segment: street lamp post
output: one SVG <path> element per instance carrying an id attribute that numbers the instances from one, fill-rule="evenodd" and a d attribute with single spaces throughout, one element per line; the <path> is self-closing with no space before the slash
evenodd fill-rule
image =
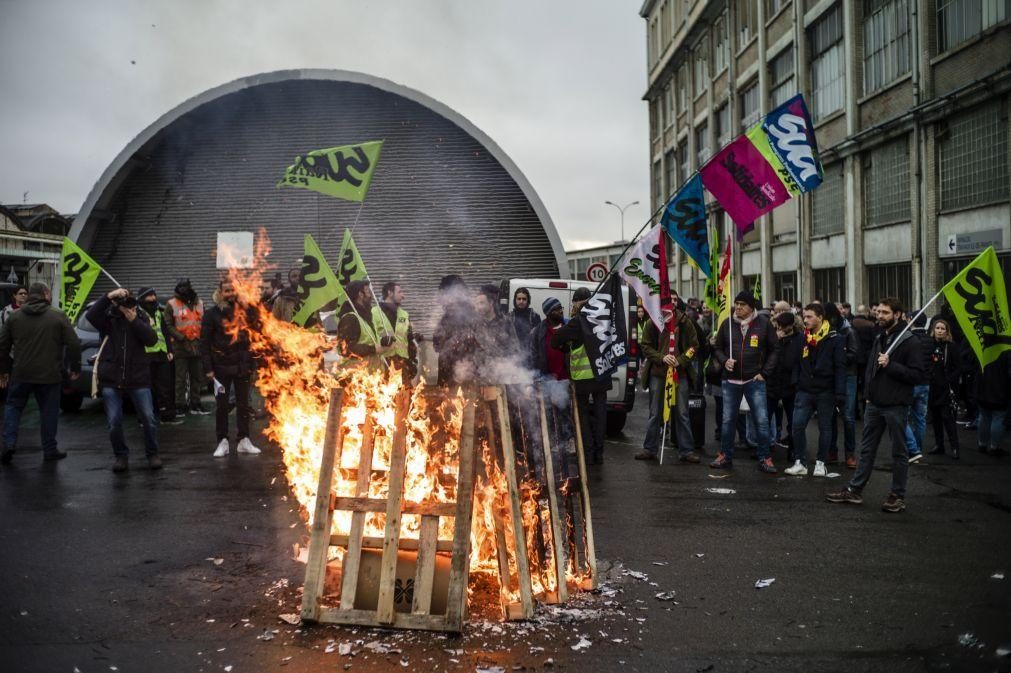
<path id="1" fill-rule="evenodd" d="M 615 207 L 619 210 L 621 219 L 621 243 L 625 243 L 624 230 L 624 211 L 632 206 L 639 204 L 639 201 L 634 201 L 628 204 L 623 207 L 613 202 L 606 200 L 604 203 L 607 205 L 611 205 Z"/>

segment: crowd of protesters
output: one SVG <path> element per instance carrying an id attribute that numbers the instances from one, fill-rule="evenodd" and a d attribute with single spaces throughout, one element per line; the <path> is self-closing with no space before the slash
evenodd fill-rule
<path id="1" fill-rule="evenodd" d="M 803 306 L 780 301 L 764 309 L 750 292 L 742 291 L 734 299 L 731 317 L 716 325 L 710 308 L 677 296 L 661 330 L 639 305 L 631 330 L 638 346 L 640 385 L 649 392 L 648 420 L 638 460 L 655 461 L 663 443 L 674 445 L 678 462 L 698 465 L 705 440 L 694 427 L 688 410 L 691 396 L 711 395 L 715 404 L 717 454 L 708 466 L 715 470 L 733 469 L 736 451 L 750 451 L 762 472 L 777 474 L 777 457 L 786 475 L 826 477 L 835 464 L 853 471 L 847 487 L 827 495 L 831 502 L 857 503 L 872 472 L 879 443 L 887 435 L 892 447 L 892 483 L 884 510 L 903 511 L 908 465 L 923 462 L 925 453 L 960 457 L 958 423 L 975 432 L 979 452 L 1001 457 L 1011 395 L 1011 351 L 982 368 L 947 308 L 907 326 L 914 314 L 894 298 L 883 298 L 870 307 L 815 301 Z M 256 368 L 246 333 L 230 328 L 237 311 L 247 311 L 245 324 L 257 324 L 255 308 L 240 304 L 231 282 L 221 281 L 207 307 L 186 278 L 180 278 L 164 306 L 152 287 L 113 290 L 93 303 L 85 314 L 101 340 L 93 371 L 92 392 L 103 400 L 116 472 L 129 470 L 129 451 L 123 429 L 124 400 L 130 400 L 143 430 L 145 452 L 150 468 L 160 469 L 158 427 L 211 413 L 200 403 L 203 390 L 213 386 L 216 420 L 215 458 L 231 453 L 229 415 L 236 411 L 236 453 L 259 454 L 250 438 L 251 396 Z M 431 340 L 438 355 L 438 383 L 501 382 L 504 370 L 529 371 L 539 380 L 572 383 L 588 463 L 603 463 L 607 393 L 612 381 L 594 376 L 577 316 L 592 294 L 584 288 L 572 293 L 568 318 L 561 298 L 549 295 L 536 310 L 526 287 L 513 292 L 511 311 L 501 312 L 498 287 L 485 284 L 471 292 L 459 276 L 445 276 L 440 286 L 442 313 Z M 8 389 L 0 462 L 13 461 L 22 411 L 33 394 L 39 407 L 43 457 L 47 462 L 67 456 L 55 443 L 62 381 L 79 377 L 81 342 L 64 314 L 52 306 L 50 288 L 38 282 L 15 293 L 13 303 L 0 311 L 0 385 Z M 337 336 L 345 364 L 396 364 L 409 382 L 418 375 L 418 340 L 403 305 L 403 287 L 394 281 L 383 286 L 381 300 L 374 297 L 370 283 L 356 280 L 347 286 L 348 302 L 337 311 L 329 331 Z M 277 318 L 290 321 L 298 306 L 299 270 L 265 288 L 262 300 Z M 807 427 L 817 422 L 817 443 L 808 447 Z M 932 448 L 926 452 L 928 420 L 933 434 Z M 859 437 L 856 431 L 857 418 L 864 420 Z"/>

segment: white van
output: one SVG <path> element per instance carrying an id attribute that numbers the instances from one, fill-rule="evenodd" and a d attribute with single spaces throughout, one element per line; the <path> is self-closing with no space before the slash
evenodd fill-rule
<path id="1" fill-rule="evenodd" d="M 635 296 L 628 286 L 623 284 L 623 300 L 626 313 L 628 361 L 612 374 L 612 387 L 608 394 L 607 434 L 618 434 L 625 425 L 627 414 L 632 410 L 635 398 L 635 380 L 637 376 L 637 359 L 638 337 L 636 333 Z M 549 297 L 554 297 L 560 301 L 568 318 L 572 301 L 571 296 L 578 288 L 586 288 L 593 293 L 599 284 L 586 281 L 550 279 L 510 279 L 501 281 L 500 288 L 501 312 L 505 314 L 512 310 L 513 295 L 518 288 L 526 288 L 531 294 L 530 308 L 544 318 L 541 308 L 543 301 Z"/>

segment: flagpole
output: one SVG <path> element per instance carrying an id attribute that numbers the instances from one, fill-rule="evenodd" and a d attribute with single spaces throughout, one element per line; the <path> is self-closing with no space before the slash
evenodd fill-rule
<path id="1" fill-rule="evenodd" d="M 665 446 L 665 442 L 666 434 L 669 422 L 665 422 L 663 427 L 661 439 L 661 443 L 659 459 L 659 464 L 662 465 L 663 461 Z M 666 405 L 666 398 L 664 402 Z"/>
<path id="2" fill-rule="evenodd" d="M 118 287 L 122 287 L 123 286 L 102 267 L 99 267 L 103 274 L 110 280 Z"/>
<path id="3" fill-rule="evenodd" d="M 927 302 L 911 320 L 909 320 L 903 329 L 899 334 L 892 342 L 888 349 L 886 350 L 885 355 L 890 355 L 890 354 L 898 344 L 899 340 L 911 327 L 934 301 L 938 299 L 944 291 L 944 287 Z"/>

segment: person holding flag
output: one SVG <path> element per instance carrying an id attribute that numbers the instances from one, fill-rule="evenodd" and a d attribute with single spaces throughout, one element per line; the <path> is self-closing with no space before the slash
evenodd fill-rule
<path id="1" fill-rule="evenodd" d="M 392 334 L 378 337 L 376 326 L 380 323 L 373 313 L 381 311 L 374 303 L 374 298 L 367 281 L 357 280 L 349 283 L 347 289 L 348 300 L 342 308 L 337 330 L 341 353 L 344 358 L 343 366 L 347 367 L 364 366 L 368 368 L 376 368 L 384 366 L 383 356 L 393 351 L 394 338 Z"/>
<path id="2" fill-rule="evenodd" d="M 672 292 L 670 304 L 665 307 L 666 321 L 662 331 L 650 320 L 646 323 L 643 339 L 640 345 L 645 358 L 642 374 L 642 382 L 649 385 L 649 418 L 642 451 L 635 455 L 636 460 L 655 460 L 659 451 L 663 426 L 673 420 L 678 449 L 678 461 L 690 464 L 699 464 L 702 460 L 694 450 L 695 444 L 691 429 L 688 404 L 691 390 L 695 387 L 698 373 L 692 361 L 700 347 L 697 332 L 685 312 L 683 304 L 677 294 Z"/>

